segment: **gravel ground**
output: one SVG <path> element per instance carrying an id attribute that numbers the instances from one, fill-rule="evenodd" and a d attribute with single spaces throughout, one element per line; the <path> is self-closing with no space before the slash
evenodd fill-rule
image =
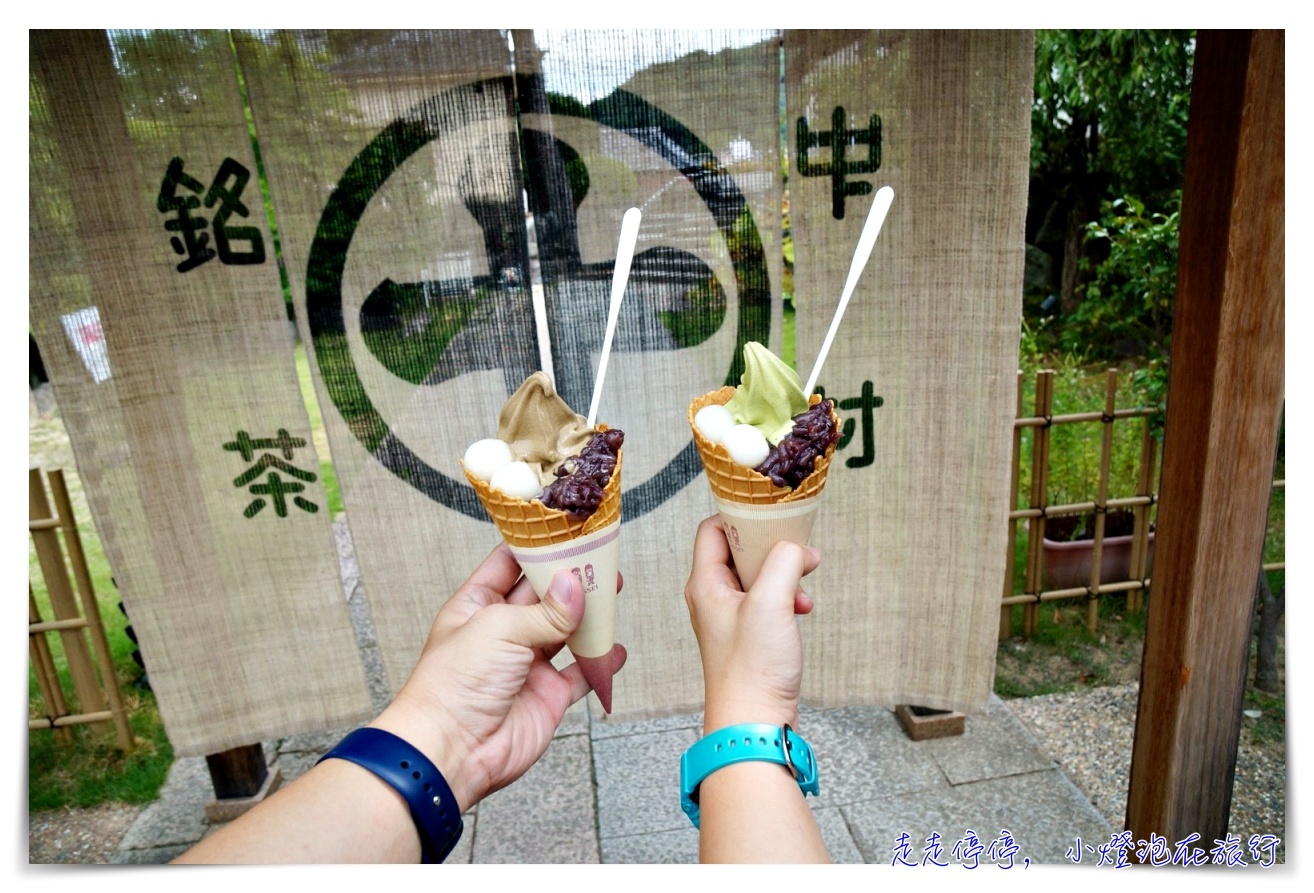
<path id="1" fill-rule="evenodd" d="M 1063 770 L 1116 830 L 1124 827 L 1138 690 L 1138 683 L 1075 693 L 1062 693 L 1006 702 L 1037 739 L 1040 747 L 1061 764 Z M 1229 832 L 1240 837 L 1244 846 L 1252 834 L 1272 834 L 1285 843 L 1277 849 L 1277 861 L 1285 861 L 1286 765 L 1284 742 L 1253 744 L 1245 727 L 1251 720 L 1245 718 L 1238 750 Z"/>
<path id="2" fill-rule="evenodd" d="M 144 807 L 117 804 L 105 804 L 85 809 L 60 809 L 29 814 L 29 829 L 28 860 L 30 864 L 107 864 L 119 848 L 119 843 Z"/>

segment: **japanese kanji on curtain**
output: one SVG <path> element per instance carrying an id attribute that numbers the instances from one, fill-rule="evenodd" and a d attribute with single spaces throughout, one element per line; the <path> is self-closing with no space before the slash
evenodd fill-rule
<path id="1" fill-rule="evenodd" d="M 144 658 L 149 681 L 176 754 L 209 754 L 291 733 L 345 726 L 369 717 L 370 701 L 338 571 L 320 463 L 295 372 L 292 336 L 226 32 L 122 36 L 112 47 L 105 32 L 32 32 L 30 99 L 30 319 L 48 368 L 97 528 Z"/>

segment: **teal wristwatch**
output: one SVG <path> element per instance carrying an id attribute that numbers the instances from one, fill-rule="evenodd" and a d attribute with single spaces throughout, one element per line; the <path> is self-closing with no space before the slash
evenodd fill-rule
<path id="1" fill-rule="evenodd" d="M 699 810 L 699 785 L 711 774 L 721 768 L 736 763 L 755 760 L 779 763 L 791 772 L 804 794 L 819 795 L 818 771 L 811 746 L 787 724 L 778 727 L 770 724 L 740 724 L 723 728 L 704 737 L 683 753 L 681 760 L 681 807 L 696 828 L 700 827 Z"/>

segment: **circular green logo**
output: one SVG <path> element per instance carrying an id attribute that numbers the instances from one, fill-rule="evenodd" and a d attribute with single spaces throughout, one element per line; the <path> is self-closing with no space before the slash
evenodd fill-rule
<path id="1" fill-rule="evenodd" d="M 471 487 L 431 467 L 397 437 L 366 391 L 347 342 L 342 293 L 343 273 L 356 230 L 372 198 L 403 163 L 429 142 L 495 113 L 498 104 L 481 101 L 490 90 L 504 96 L 527 96 L 534 86 L 526 75 L 483 80 L 448 90 L 419 103 L 381 131 L 350 163 L 324 207 L 310 250 L 306 278 L 307 321 L 325 389 L 354 436 L 382 465 L 426 496 L 472 518 L 484 520 L 486 515 Z M 553 115 L 581 117 L 624 134 L 657 153 L 686 179 L 707 206 L 730 252 L 739 304 L 736 343 L 724 382 L 737 385 L 742 370 L 741 347 L 748 341 L 767 342 L 770 328 L 770 285 L 761 239 L 742 193 L 708 147 L 683 125 L 636 95 L 619 90 L 589 105 L 548 94 L 548 109 Z M 690 482 L 702 470 L 692 439 L 653 476 L 624 491 L 623 502 L 626 521 L 651 511 Z M 588 178 L 572 149 L 559 142 L 572 190 Z M 431 359 L 440 378 L 452 378 L 468 370 L 441 355 Z M 375 291 L 383 301 L 405 300 L 404 288 L 388 282 Z"/>

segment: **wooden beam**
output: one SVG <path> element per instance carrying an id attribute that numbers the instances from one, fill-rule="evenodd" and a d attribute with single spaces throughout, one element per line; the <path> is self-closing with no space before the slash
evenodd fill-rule
<path id="1" fill-rule="evenodd" d="M 1180 237 L 1180 255 L 1155 559 L 1128 796 L 1127 827 L 1138 841 L 1159 833 L 1171 845 L 1195 832 L 1206 854 L 1227 831 L 1247 665 L 1248 645 L 1284 387 L 1284 146 L 1285 40 L 1283 31 L 1201 31 L 1195 56 Z"/>

